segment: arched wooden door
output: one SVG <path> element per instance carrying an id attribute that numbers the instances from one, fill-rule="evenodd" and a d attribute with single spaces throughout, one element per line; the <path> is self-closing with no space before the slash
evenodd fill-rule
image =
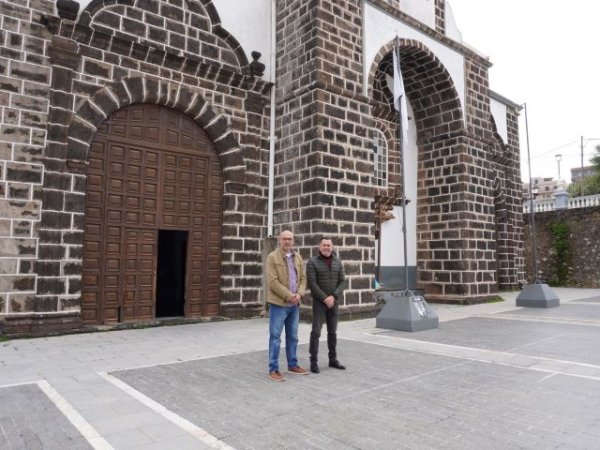
<path id="1" fill-rule="evenodd" d="M 163 307 L 176 295 L 172 286 L 180 286 L 182 300 L 181 313 L 188 317 L 218 315 L 220 296 L 220 261 L 223 182 L 220 164 L 212 142 L 201 127 L 179 112 L 158 105 L 138 104 L 123 108 L 112 114 L 99 129 L 90 147 L 87 183 L 82 288 L 82 320 L 87 323 L 112 323 L 120 321 L 143 321 L 158 317 L 157 294 Z M 159 274 L 161 265 L 171 273 Z M 168 251 L 176 251 L 170 257 L 163 256 Z"/>

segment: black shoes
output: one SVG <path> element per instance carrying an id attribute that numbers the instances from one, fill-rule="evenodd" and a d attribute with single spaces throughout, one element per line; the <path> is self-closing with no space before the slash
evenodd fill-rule
<path id="1" fill-rule="evenodd" d="M 334 360 L 329 362 L 329 367 L 338 369 L 343 370 L 347 369 L 346 368 L 345 366 L 341 364 L 338 360 Z M 311 368 L 312 370 L 312 366 L 311 364 Z"/>
<path id="2" fill-rule="evenodd" d="M 338 361 L 339 360 L 329 361 L 329 367 L 337 369 L 344 370 L 347 368 Z M 318 365 L 316 361 L 310 363 L 310 370 L 311 372 L 316 374 L 320 373 L 320 370 Z"/>

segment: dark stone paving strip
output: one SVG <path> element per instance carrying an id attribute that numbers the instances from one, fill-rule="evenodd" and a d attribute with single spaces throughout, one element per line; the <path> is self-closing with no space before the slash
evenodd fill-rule
<path id="1" fill-rule="evenodd" d="M 600 296 L 595 297 L 587 298 L 583 299 L 579 299 L 570 303 L 589 303 L 600 304 Z"/>
<path id="2" fill-rule="evenodd" d="M 440 323 L 439 328 L 416 333 L 410 333 L 394 331 L 385 331 L 380 334 L 391 336 L 398 336 L 418 340 L 487 350 L 502 351 L 531 356 L 535 356 L 596 365 L 600 365 L 600 352 L 598 348 L 600 341 L 600 326 L 586 326 L 564 323 L 546 322 L 531 320 L 512 320 L 505 318 L 498 319 L 473 317 Z"/>
<path id="3" fill-rule="evenodd" d="M 515 315 L 529 317 L 527 316 L 562 319 L 576 319 L 584 321 L 597 321 L 600 327 L 600 309 L 591 302 L 588 304 L 584 304 L 586 302 L 580 302 L 583 304 L 576 303 L 577 304 L 570 303 L 564 304 L 558 307 L 550 308 L 526 308 L 500 313 L 502 315 Z"/>
<path id="4" fill-rule="evenodd" d="M 0 449 L 27 450 L 42 449 L 46 450 L 85 449 L 92 448 L 86 440 L 36 384 L 0 388 Z"/>
<path id="5" fill-rule="evenodd" d="M 320 375 L 298 376 L 288 375 L 285 383 L 274 383 L 266 378 L 266 351 L 112 373 L 116 377 L 238 449 L 349 449 L 496 448 L 584 448 L 593 444 L 600 431 L 600 387 L 597 381 L 556 376 L 515 368 L 418 353 L 352 341 L 340 340 L 340 357 L 348 366 L 347 372 L 323 367 Z M 307 347 L 301 345 L 300 354 L 306 355 Z"/>

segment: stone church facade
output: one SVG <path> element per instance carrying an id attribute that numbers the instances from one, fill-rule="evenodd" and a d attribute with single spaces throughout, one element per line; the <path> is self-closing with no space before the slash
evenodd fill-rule
<path id="1" fill-rule="evenodd" d="M 516 287 L 523 278 L 524 265 L 519 172 L 518 105 L 489 90 L 489 61 L 463 44 L 445 0 L 386 1 L 382 0 L 255 0 L 233 4 L 228 0 L 7 0 L 0 3 L 0 332 L 11 335 L 45 334 L 121 322 L 150 322 L 162 317 L 250 317 L 264 313 L 263 260 L 280 229 L 292 229 L 301 255 L 310 257 L 321 235 L 332 236 L 349 278 L 341 310 L 349 316 L 371 314 L 377 309 L 372 282 L 376 263 L 373 212 L 373 195 L 394 193 L 401 184 L 397 129 L 388 79 L 393 73 L 391 56 L 396 34 L 399 38 L 405 87 L 410 106 L 416 169 L 414 173 L 415 243 L 414 283 L 430 301 L 483 302 L 501 289 Z M 376 136 L 386 151 L 383 172 L 375 173 L 382 156 L 373 154 Z"/>

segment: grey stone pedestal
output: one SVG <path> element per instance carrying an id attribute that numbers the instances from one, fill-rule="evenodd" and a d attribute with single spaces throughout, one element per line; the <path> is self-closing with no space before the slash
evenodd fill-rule
<path id="1" fill-rule="evenodd" d="M 376 318 L 376 327 L 380 328 L 411 332 L 420 331 L 437 328 L 439 324 L 439 319 L 435 311 L 431 309 L 423 297 L 410 295 L 404 291 L 381 291 L 377 293 L 378 298 L 386 303 Z"/>
<path id="2" fill-rule="evenodd" d="M 555 307 L 559 306 L 559 299 L 558 297 L 547 284 L 536 283 L 532 284 L 526 285 L 516 299 L 516 305 L 526 307 L 543 307 L 541 308 Z"/>

